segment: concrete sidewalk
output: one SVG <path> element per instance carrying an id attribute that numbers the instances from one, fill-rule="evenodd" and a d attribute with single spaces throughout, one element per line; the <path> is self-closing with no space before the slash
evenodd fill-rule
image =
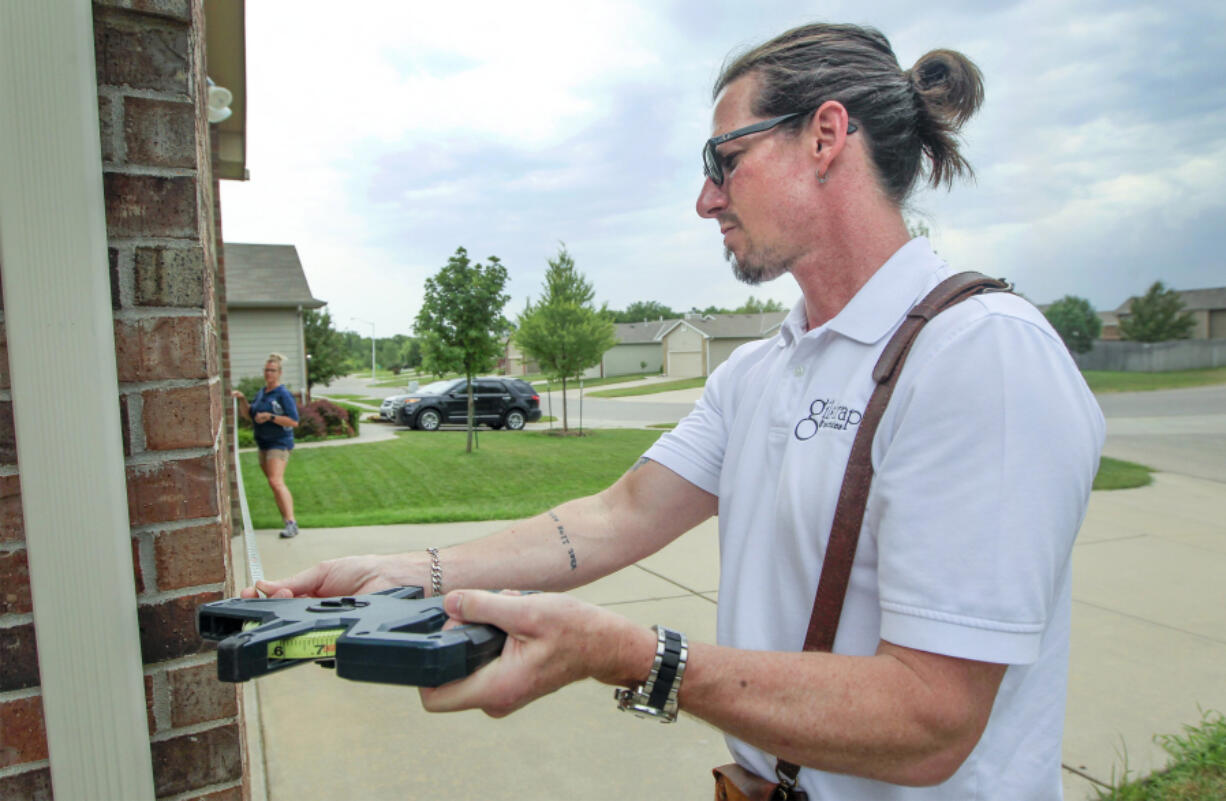
<path id="1" fill-rule="evenodd" d="M 721 734 L 701 721 L 684 715 L 676 726 L 662 726 L 615 711 L 610 688 L 589 681 L 568 687 L 501 721 L 476 713 L 431 716 L 422 711 L 413 689 L 349 682 L 309 665 L 257 681 L 269 797 L 275 801 L 321 798 L 384 799 L 570 798 L 599 800 L 633 798 L 710 799 L 710 768 L 728 760 Z M 1066 799 L 1078 801 L 1091 796 L 1095 784 L 1119 775 L 1125 751 L 1132 771 L 1149 771 L 1165 761 L 1151 737 L 1199 720 L 1198 708 L 1226 710 L 1226 494 L 1226 484 L 1161 472 L 1151 488 L 1095 493 L 1074 553 L 1073 643 L 1064 754 Z M 697 640 L 714 641 L 718 557 L 715 521 L 708 521 L 641 563 L 575 592 L 579 598 L 609 606 L 643 624 L 668 623 Z M 499 522 L 306 530 L 296 540 L 278 540 L 275 530 L 258 532 L 266 576 L 283 576 L 326 558 L 356 553 L 384 553 L 454 544 L 499 528 Z"/>

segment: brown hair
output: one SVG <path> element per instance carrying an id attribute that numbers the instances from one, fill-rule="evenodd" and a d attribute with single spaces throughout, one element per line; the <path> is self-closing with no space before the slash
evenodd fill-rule
<path id="1" fill-rule="evenodd" d="M 813 111 L 829 99 L 842 103 L 863 134 L 883 188 L 894 202 L 900 206 L 912 191 L 927 159 L 927 178 L 933 187 L 951 186 L 956 176 L 974 177 L 972 168 L 959 151 L 958 131 L 977 110 L 983 101 L 983 77 L 973 62 L 956 51 L 938 49 L 921 56 L 908 72 L 901 69 L 887 38 L 874 28 L 837 24 L 812 24 L 795 28 L 725 63 L 715 84 L 712 98 L 717 98 L 727 85 L 751 72 L 761 82 L 753 110 L 758 116 L 771 117 L 798 111 Z M 809 117 L 803 115 L 786 124 L 794 131 L 799 130 Z"/>

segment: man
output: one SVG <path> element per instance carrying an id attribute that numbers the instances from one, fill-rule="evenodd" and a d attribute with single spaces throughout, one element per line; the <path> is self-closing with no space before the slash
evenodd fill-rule
<path id="1" fill-rule="evenodd" d="M 983 99 L 976 67 L 957 53 L 933 51 L 904 73 L 881 33 L 850 26 L 812 25 L 787 32 L 727 65 L 716 86 L 714 136 L 703 151 L 706 176 L 696 211 L 718 222 L 735 273 L 752 283 L 791 273 L 803 294 L 776 338 L 742 347 L 713 374 L 696 409 L 607 491 L 569 503 L 482 540 L 438 552 L 329 561 L 266 589 L 279 595 L 338 595 L 413 583 L 448 590 L 446 609 L 456 620 L 495 624 L 510 633 L 502 657 L 463 681 L 421 692 L 430 711 L 480 708 L 498 717 L 585 676 L 626 687 L 652 686 L 621 701 L 667 717 L 673 706 L 653 689 L 679 690 L 679 707 L 722 729 L 739 764 L 772 778 L 777 757 L 802 765 L 798 784 L 817 799 L 1058 799 L 1070 608 L 1069 555 L 1086 506 L 1104 435 L 1103 418 L 1059 338 L 1030 304 L 1004 292 L 974 297 L 935 317 L 917 338 L 872 445 L 874 477 L 833 654 L 801 652 L 840 483 L 857 426 L 873 387 L 871 367 L 911 306 L 953 271 L 907 231 L 899 210 L 924 169 L 935 185 L 968 170 L 953 136 Z M 563 595 L 499 595 L 461 588 L 492 587 L 566 590 L 630 565 L 718 511 L 721 546 L 718 645 L 691 643 L 682 661 L 678 639 Z"/>

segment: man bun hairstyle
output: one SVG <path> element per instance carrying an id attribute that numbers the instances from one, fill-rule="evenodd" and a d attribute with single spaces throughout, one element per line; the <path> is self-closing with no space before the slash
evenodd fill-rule
<path id="1" fill-rule="evenodd" d="M 956 176 L 974 177 L 972 167 L 959 151 L 958 132 L 983 103 L 983 77 L 974 63 L 960 53 L 944 49 L 934 50 L 921 57 L 909 71 L 902 70 L 887 38 L 875 28 L 852 25 L 816 23 L 795 28 L 726 62 L 714 86 L 713 100 L 734 80 L 752 74 L 760 81 L 753 109 L 757 116 L 772 117 L 799 111 L 813 111 L 828 100 L 839 101 L 858 125 L 885 193 L 901 207 L 923 172 L 933 187 L 951 187 Z M 784 125 L 797 132 L 810 118 L 802 115 Z"/>

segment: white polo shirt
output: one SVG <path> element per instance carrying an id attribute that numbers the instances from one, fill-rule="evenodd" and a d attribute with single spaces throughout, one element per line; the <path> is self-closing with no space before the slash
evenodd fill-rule
<path id="1" fill-rule="evenodd" d="M 800 783 L 814 798 L 865 801 L 880 799 L 1059 799 L 1060 772 L 1070 618 L 1070 552 L 1088 501 L 1106 429 L 1101 411 L 1060 339 L 1039 311 L 1018 296 L 996 293 L 973 297 L 935 317 L 915 342 L 872 444 L 874 477 L 834 651 L 871 656 L 882 639 L 913 649 L 1009 665 L 981 742 L 954 776 L 938 787 L 911 788 L 804 768 Z M 835 318 L 806 333 L 803 301 L 797 303 L 775 338 L 742 346 L 713 373 L 695 410 L 644 454 L 718 498 L 721 557 L 717 636 L 721 644 L 748 650 L 801 650 L 851 443 L 874 386 L 871 375 L 876 360 L 910 308 L 953 271 L 933 253 L 927 240 L 917 237 L 893 255 Z M 775 757 L 728 736 L 736 760 L 762 776 L 774 776 Z"/>

